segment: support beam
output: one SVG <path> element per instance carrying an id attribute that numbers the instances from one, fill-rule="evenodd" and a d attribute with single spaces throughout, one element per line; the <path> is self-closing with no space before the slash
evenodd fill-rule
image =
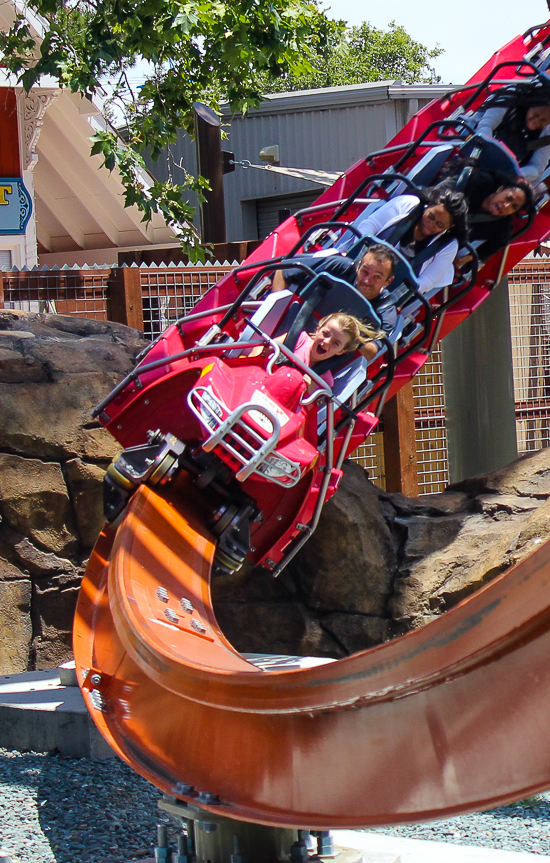
<path id="1" fill-rule="evenodd" d="M 108 319 L 135 328 L 143 332 L 144 328 L 140 269 L 136 267 L 115 267 L 111 269 L 111 273 L 108 283 L 109 292 L 108 297 Z"/>
<path id="2" fill-rule="evenodd" d="M 442 347 L 450 478 L 453 483 L 475 475 L 500 469 L 517 458 L 516 426 L 508 288 L 507 279 L 503 279 L 473 316 L 469 317 L 444 339 Z"/>
<path id="3" fill-rule="evenodd" d="M 384 425 L 384 450 L 386 485 L 386 490 L 392 492 L 401 492 L 408 496 L 413 497 L 418 495 L 418 485 L 414 412 L 413 384 L 412 380 L 404 386 L 392 397 L 388 400 L 384 408 L 382 416 Z"/>
<path id="4" fill-rule="evenodd" d="M 53 139 L 68 139 L 70 146 L 74 152 L 75 163 L 89 176 L 91 172 L 93 188 L 97 189 L 96 197 L 101 197 L 104 201 L 104 208 L 112 208 L 118 219 L 128 220 L 128 227 L 119 227 L 119 232 L 123 234 L 130 230 L 136 230 L 146 243 L 153 242 L 153 220 L 149 226 L 142 222 L 142 214 L 136 206 L 125 208 L 123 204 L 124 188 L 117 172 L 110 173 L 106 168 L 102 167 L 102 157 L 98 155 L 90 156 L 90 136 L 97 130 L 98 126 L 88 122 L 68 93 L 62 93 L 47 112 L 45 123 L 55 125 L 57 132 Z M 42 135 L 38 149 L 41 153 L 44 139 L 48 136 Z"/>
<path id="5" fill-rule="evenodd" d="M 90 170 L 87 165 L 83 165 L 72 158 L 71 149 L 67 141 L 60 136 L 55 138 L 55 145 L 53 137 L 43 136 L 40 143 L 40 158 L 50 165 L 50 171 L 52 176 L 57 172 L 61 159 L 63 166 L 62 178 L 78 201 L 98 227 L 96 233 L 104 233 L 109 241 L 115 246 L 120 245 L 119 231 L 102 202 L 97 196 L 98 183 L 97 178 L 97 172 Z M 45 170 L 40 174 L 43 184 L 47 175 Z"/>
<path id="6" fill-rule="evenodd" d="M 37 221 L 36 225 L 37 231 L 37 239 L 41 246 L 49 252 L 52 252 L 52 241 L 51 237 L 45 227 Z"/>
<path id="7" fill-rule="evenodd" d="M 81 249 L 86 249 L 86 242 L 84 232 L 77 226 L 74 214 L 70 213 L 63 200 L 55 198 L 48 188 L 41 182 L 37 174 L 35 174 L 35 190 L 36 196 L 40 198 L 43 204 L 47 207 L 66 233 L 76 244 Z"/>

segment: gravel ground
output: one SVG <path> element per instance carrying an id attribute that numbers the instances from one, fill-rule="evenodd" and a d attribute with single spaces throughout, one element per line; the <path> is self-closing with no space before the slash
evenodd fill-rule
<path id="1" fill-rule="evenodd" d="M 156 808 L 161 793 L 117 758 L 101 762 L 70 758 L 58 755 L 11 752 L 0 748 L 0 846 L 12 855 L 15 863 L 121 863 L 153 857 L 157 823 L 168 823 L 168 818 Z"/>
<path id="2" fill-rule="evenodd" d="M 54 755 L 12 752 L 0 748 L 0 846 L 11 854 L 15 863 L 120 863 L 152 857 L 157 823 L 169 824 L 168 818 L 157 810 L 157 803 L 161 793 L 116 758 L 103 763 Z M 386 834 L 412 838 L 550 855 L 550 793 L 488 812 L 414 826 L 380 830 Z M 175 845 L 176 826 L 173 821 L 170 827 L 171 845 Z"/>
<path id="3" fill-rule="evenodd" d="M 525 852 L 550 856 L 550 792 L 486 812 L 418 825 L 379 829 L 377 832 L 407 838 L 483 847 L 518 852 Z"/>

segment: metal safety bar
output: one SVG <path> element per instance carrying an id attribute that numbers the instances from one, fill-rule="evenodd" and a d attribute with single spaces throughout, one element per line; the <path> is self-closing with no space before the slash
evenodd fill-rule
<path id="1" fill-rule="evenodd" d="M 230 413 L 225 420 L 221 420 L 202 393 L 207 392 L 211 399 L 211 394 L 206 387 L 195 387 L 189 393 L 187 399 L 188 405 L 204 426 L 209 430 L 218 425 L 201 447 L 208 453 L 220 445 L 228 454 L 243 466 L 236 474 L 238 482 L 244 482 L 275 449 L 280 436 L 280 422 L 276 415 L 264 406 L 251 402 L 241 405 Z M 266 417 L 273 428 L 267 440 L 248 423 L 243 421 L 243 415 L 252 411 Z M 204 411 L 209 415 L 210 421 L 204 416 Z M 246 435 L 253 440 L 248 441 Z M 239 423 L 243 428 L 239 430 Z"/>
<path id="2" fill-rule="evenodd" d="M 320 230 L 324 229 L 329 230 L 334 228 L 338 230 L 341 229 L 350 230 L 359 240 L 362 236 L 361 232 L 350 223 L 333 220 L 330 221 L 316 224 L 312 226 L 304 233 L 299 241 L 294 245 L 286 256 L 288 258 L 292 258 L 298 250 L 307 240 L 311 235 Z"/>
<path id="3" fill-rule="evenodd" d="M 365 157 L 366 161 L 370 162 L 379 156 L 390 153 L 399 152 L 406 148 L 413 148 L 413 152 L 418 144 L 418 138 L 414 141 L 410 142 L 406 142 L 379 150 L 371 152 Z M 435 148 L 440 146 L 444 143 L 462 143 L 464 139 L 462 136 L 449 136 L 444 139 L 425 141 L 421 141 L 421 146 L 427 148 Z M 462 125 L 473 134 L 473 130 L 465 120 L 453 121 L 453 125 Z M 436 126 L 440 126 L 442 123 L 447 121 L 440 120 L 436 122 Z"/>
<path id="4" fill-rule="evenodd" d="M 95 418 L 103 413 L 106 407 L 131 383 L 139 379 L 141 375 L 186 358 L 190 356 L 208 352 L 223 352 L 227 350 L 234 349 L 236 344 L 242 349 L 261 346 L 262 342 L 257 340 L 239 343 L 233 341 L 200 346 L 196 345 L 181 352 L 160 359 L 134 369 L 91 411 L 91 416 Z"/>
<path id="5" fill-rule="evenodd" d="M 317 212 L 321 212 L 324 210 L 329 210 L 340 206 L 347 199 L 339 199 L 335 201 L 330 201 L 320 204 L 315 205 L 299 210 L 294 213 L 294 217 L 299 225 L 302 226 L 302 217 L 305 215 L 314 214 Z M 367 205 L 380 199 L 372 198 L 362 198 L 360 199 L 356 199 L 356 203 Z"/>
<path id="6" fill-rule="evenodd" d="M 531 75 L 521 73 L 521 69 L 528 66 L 534 76 L 550 83 L 550 77 L 543 72 L 540 72 L 534 64 L 524 59 L 520 61 L 504 61 L 498 64 L 494 68 L 478 86 L 476 90 L 462 106 L 464 111 L 468 110 L 473 103 L 478 97 L 489 85 L 493 77 L 500 69 L 513 66 L 516 70 L 516 75 L 521 78 L 529 78 Z M 455 95 L 461 91 L 456 91 L 451 95 Z M 494 81 L 491 83 L 495 84 L 499 82 Z"/>
<path id="7" fill-rule="evenodd" d="M 336 469 L 341 469 L 356 422 L 353 418 L 348 423 L 347 429 L 342 441 L 340 451 L 336 465 Z M 357 403 L 357 391 L 351 397 L 351 408 L 355 410 Z"/>
<path id="8" fill-rule="evenodd" d="M 277 256 L 279 257 L 268 262 L 263 263 L 261 268 L 242 290 L 234 302 L 233 302 L 217 325 L 220 331 L 240 308 L 260 279 L 268 272 L 284 268 L 289 265 L 285 263 L 287 257 Z M 314 279 L 317 275 L 314 270 L 301 262 L 297 261 L 290 264 L 290 266 L 297 267 L 309 274 Z M 236 268 L 240 271 L 246 267 Z M 245 268 L 250 268 L 250 264 Z"/>
<path id="9" fill-rule="evenodd" d="M 432 312 L 434 319 L 442 316 L 446 310 L 469 292 L 475 286 L 479 270 L 479 260 L 476 249 L 467 242 L 462 244 L 462 247 L 466 249 L 472 256 L 472 265 L 470 275 L 466 284 L 464 277 L 457 283 L 450 286 L 450 290 L 455 292 Z"/>
<path id="10" fill-rule="evenodd" d="M 427 126 L 419 136 L 409 147 L 393 166 L 394 170 L 398 170 L 401 166 L 418 147 L 423 145 L 424 140 L 433 129 L 442 128 L 454 128 L 461 126 L 470 134 L 475 134 L 473 127 L 465 120 L 459 118 L 454 119 L 443 119 L 434 121 Z M 445 139 L 441 139 L 436 143 L 451 143 L 453 140 Z"/>
<path id="11" fill-rule="evenodd" d="M 549 27 L 550 22 L 546 21 L 546 22 L 534 26 L 530 28 L 522 34 L 522 39 L 524 40 L 529 37 L 533 35 L 536 31 L 544 29 L 545 27 Z M 542 41 L 541 45 L 545 44 Z"/>
<path id="12" fill-rule="evenodd" d="M 173 324 L 177 327 L 181 337 L 184 338 L 180 328 L 182 323 L 189 323 L 211 315 L 217 313 L 221 313 L 230 308 L 229 304 L 185 315 L 177 319 Z M 164 330 L 159 335 L 142 350 L 135 358 L 135 362 L 139 363 L 164 336 Z M 250 311 L 255 310 L 261 305 L 261 301 L 249 301 L 242 306 Z"/>

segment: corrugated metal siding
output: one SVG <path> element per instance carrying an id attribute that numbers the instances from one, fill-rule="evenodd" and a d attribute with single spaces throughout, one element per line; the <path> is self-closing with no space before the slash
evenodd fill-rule
<path id="1" fill-rule="evenodd" d="M 290 98 L 287 113 L 269 113 L 269 107 L 232 120 L 223 147 L 234 152 L 237 161 L 247 160 L 258 165 L 260 149 L 271 144 L 280 145 L 280 160 L 282 165 L 336 171 L 343 171 L 370 152 L 383 147 L 407 121 L 408 99 L 394 99 L 355 105 L 344 104 L 340 107 L 316 108 L 292 111 Z M 251 239 L 243 234 L 242 201 L 307 192 L 321 194 L 322 188 L 309 182 L 252 168 L 246 169 L 237 167 L 235 172 L 225 176 L 226 214 L 228 241 Z M 196 170 L 194 143 L 181 132 L 176 143 L 170 146 L 168 158 L 149 165 L 153 174 L 163 180 L 168 179 L 171 161 L 173 181 L 178 182 L 180 170 L 177 166 L 180 161 L 191 173 Z M 196 205 L 196 199 L 190 194 L 190 203 Z M 420 106 L 428 101 L 420 100 Z"/>
<path id="2" fill-rule="evenodd" d="M 264 239 L 276 228 L 279 223 L 279 211 L 284 208 L 289 208 L 292 214 L 301 209 L 310 206 L 318 196 L 319 192 L 315 191 L 313 192 L 304 192 L 297 195 L 286 195 L 261 199 L 256 200 L 257 233 L 258 239 Z"/>

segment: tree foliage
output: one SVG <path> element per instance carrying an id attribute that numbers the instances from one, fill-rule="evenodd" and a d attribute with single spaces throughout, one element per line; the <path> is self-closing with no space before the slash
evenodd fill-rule
<path id="1" fill-rule="evenodd" d="M 392 21 L 386 30 L 379 29 L 364 21 L 360 26 L 346 27 L 340 21 L 341 29 L 332 34 L 325 45 L 319 47 L 311 61 L 312 70 L 305 72 L 292 72 L 275 78 L 263 77 L 262 84 L 266 92 L 276 92 L 317 88 L 398 79 L 405 83 L 435 83 L 439 80 L 430 62 L 442 53 L 442 49 L 438 47 L 430 49 L 410 37 L 404 28 Z"/>
<path id="2" fill-rule="evenodd" d="M 18 15 L 9 32 L 0 35 L 2 64 L 17 75 L 27 91 L 46 74 L 56 79 L 60 86 L 90 97 L 107 92 L 106 106 L 127 126 L 127 145 L 123 145 L 111 128 L 97 133 L 92 140 L 92 153 L 101 154 L 108 169 L 119 168 L 126 191 L 126 205 L 137 204 L 147 222 L 154 211 L 161 211 L 170 225 L 183 225 L 191 218 L 192 208 L 184 202 L 184 190 L 191 187 L 200 193 L 205 184 L 184 172 L 178 182 L 155 183 L 149 191 L 144 191 L 140 178 L 145 150 L 156 159 L 166 145 L 174 141 L 181 127 L 193 134 L 193 102 L 202 101 L 217 110 L 221 98 L 227 99 L 234 110 L 245 111 L 261 101 L 263 81 L 306 76 L 311 73 L 309 58 L 315 58 L 337 31 L 338 25 L 328 20 L 311 0 L 109 0 L 28 0 L 25 8 L 38 15 L 43 30 L 37 36 L 26 15 Z M 193 228 L 183 227 L 182 240 L 192 258 L 203 254 Z M 133 88 L 129 71 L 136 63 L 146 61 L 148 72 L 140 88 Z"/>

